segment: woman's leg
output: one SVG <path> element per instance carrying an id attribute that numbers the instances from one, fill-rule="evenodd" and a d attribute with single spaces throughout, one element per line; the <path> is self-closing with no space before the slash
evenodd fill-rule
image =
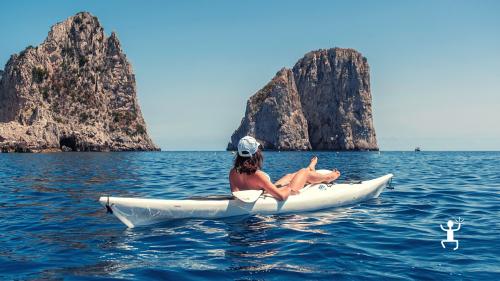
<path id="1" fill-rule="evenodd" d="M 291 174 L 287 174 L 274 183 L 275 185 L 284 186 L 289 184 L 292 179 L 295 175 L 297 173 L 289 173 Z"/>
<path id="2" fill-rule="evenodd" d="M 327 174 L 321 174 L 314 171 L 313 171 L 309 173 L 307 182 L 312 184 L 321 183 L 330 182 L 336 179 L 340 176 L 340 172 L 336 170 L 333 170 L 333 171 Z"/>
<path id="3" fill-rule="evenodd" d="M 316 170 L 315 167 L 318 161 L 318 158 L 316 156 L 312 156 L 314 157 L 312 158 L 309 165 L 308 166 L 309 170 L 314 171 Z"/>
<path id="4" fill-rule="evenodd" d="M 308 168 L 305 168 L 298 171 L 292 179 L 289 184 L 290 188 L 294 191 L 298 191 L 304 187 L 306 183 L 313 183 L 311 184 L 326 182 L 330 182 L 336 179 L 340 176 L 340 172 L 335 170 L 330 173 L 326 174 L 320 174 L 314 171 L 312 171 Z"/>
<path id="5" fill-rule="evenodd" d="M 284 176 L 274 183 L 276 185 L 284 186 L 289 184 L 293 178 L 297 173 L 296 171 L 295 173 L 291 173 Z M 318 159 L 315 155 L 311 160 L 310 163 L 307 168 L 311 171 L 315 171 L 315 167 L 317 163 Z"/>

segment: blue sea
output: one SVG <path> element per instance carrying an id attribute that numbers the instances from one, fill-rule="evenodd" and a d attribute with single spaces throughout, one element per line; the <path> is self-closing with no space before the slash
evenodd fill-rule
<path id="1" fill-rule="evenodd" d="M 273 179 L 307 165 L 313 154 L 319 157 L 318 169 L 338 168 L 342 174 L 339 182 L 373 178 L 389 173 L 394 173 L 393 190 L 386 189 L 379 198 L 351 206 L 314 212 L 284 215 L 250 216 L 216 220 L 193 219 L 172 221 L 152 226 L 128 229 L 96 201 L 103 195 L 157 198 L 184 198 L 196 195 L 228 194 L 227 174 L 234 156 L 227 151 L 211 152 L 93 153 L 0 154 L 0 280 L 360 280 L 500 280 L 500 152 L 269 152 L 265 152 L 265 169 Z M 452 243 L 443 249 L 440 242 L 447 237 L 440 225 L 459 218 L 463 219 L 462 228 L 454 233 L 460 247 L 454 251 Z"/>

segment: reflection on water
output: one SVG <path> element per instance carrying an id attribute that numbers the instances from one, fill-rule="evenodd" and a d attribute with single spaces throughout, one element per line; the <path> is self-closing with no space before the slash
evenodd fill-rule
<path id="1" fill-rule="evenodd" d="M 93 153 L 17 154 L 0 155 L 0 224 L 3 230 L 0 234 L 0 279 L 34 279 L 39 280 L 111 278 L 123 279 L 210 280 L 217 279 L 240 280 L 278 280 L 357 279 L 361 276 L 371 276 L 375 279 L 489 279 L 498 273 L 498 224 L 500 180 L 496 167 L 500 166 L 500 153 L 338 153 L 318 152 L 319 160 L 318 168 L 339 168 L 342 172 L 342 180 L 355 180 L 371 178 L 390 172 L 395 174 L 396 190 L 383 192 L 380 198 L 353 206 L 307 213 L 267 216 L 238 217 L 219 220 L 181 220 L 168 222 L 150 227 L 127 229 L 116 218 L 107 214 L 97 201 L 102 194 L 157 198 L 184 198 L 197 195 L 224 194 L 228 193 L 227 173 L 234 155 L 223 152 L 171 152 L 167 153 Z M 313 153 L 266 153 L 265 169 L 274 178 L 300 168 L 308 162 Z M 459 215 L 466 220 L 462 230 L 457 235 L 461 249 L 455 253 L 443 251 L 439 243 L 443 236 L 438 224 Z M 463 170 L 473 170 L 474 174 L 464 175 Z"/>

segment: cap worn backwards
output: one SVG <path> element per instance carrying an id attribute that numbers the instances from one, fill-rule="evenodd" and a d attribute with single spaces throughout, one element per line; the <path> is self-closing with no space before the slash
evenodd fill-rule
<path id="1" fill-rule="evenodd" d="M 256 139 L 250 136 L 246 136 L 242 138 L 241 138 L 238 144 L 238 155 L 242 157 L 251 157 L 258 151 L 260 144 Z"/>

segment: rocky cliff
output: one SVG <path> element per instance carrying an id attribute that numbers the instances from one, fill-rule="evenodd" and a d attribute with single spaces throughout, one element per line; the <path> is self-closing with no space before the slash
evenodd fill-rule
<path id="1" fill-rule="evenodd" d="M 240 126 L 232 136 L 228 146 L 228 150 L 234 150 L 240 137 L 247 135 L 251 135 L 262 141 L 265 149 L 276 150 L 303 150 L 307 149 L 320 150 L 378 150 L 372 115 L 369 68 L 366 58 L 356 51 L 352 49 L 333 48 L 333 49 L 313 51 L 307 54 L 295 64 L 292 70 L 282 69 L 271 82 L 249 99 L 245 115 Z M 275 94 L 272 101 L 267 93 L 270 86 L 277 85 L 275 80 L 287 72 L 291 77 L 287 77 L 288 83 L 286 87 L 276 87 L 285 90 L 277 91 L 282 94 Z M 285 123 L 286 134 L 282 129 Z M 283 145 L 283 138 L 288 145 Z M 266 128 L 259 131 L 255 128 Z M 275 104 L 274 108 L 268 105 Z"/>
<path id="2" fill-rule="evenodd" d="M 37 47 L 30 46 L 20 53 L 12 55 L 5 67 L 0 79 L 0 145 L 3 152 L 16 151 L 56 151 L 60 150 L 91 151 L 158 150 L 148 135 L 136 95 L 136 83 L 132 68 L 121 48 L 117 35 L 113 33 L 107 38 L 97 18 L 86 12 L 81 12 L 52 27 L 45 41 Z"/>
<path id="3" fill-rule="evenodd" d="M 302 108 L 294 79 L 293 71 L 286 69 L 282 69 L 276 75 L 266 86 L 251 97 L 247 103 L 246 112 L 240 126 L 231 137 L 229 149 L 235 149 L 232 144 L 237 145 L 239 139 L 246 135 L 250 135 L 255 136 L 266 149 L 283 150 L 295 150 L 293 149 L 308 150 L 312 148 L 309 142 L 307 122 L 302 112 Z"/>

